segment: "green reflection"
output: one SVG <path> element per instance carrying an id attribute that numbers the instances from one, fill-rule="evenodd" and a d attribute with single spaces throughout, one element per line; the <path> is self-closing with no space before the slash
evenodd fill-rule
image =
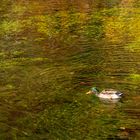
<path id="1" fill-rule="evenodd" d="M 133 81 L 131 82 L 137 83 L 135 84 L 140 83 L 140 74 L 130 74 L 129 78 Z"/>
<path id="2" fill-rule="evenodd" d="M 139 47 L 140 43 L 140 39 L 137 39 L 137 40 L 131 43 L 130 43 L 124 47 L 127 49 L 127 50 L 135 53 L 139 53 L 140 51 Z"/>
<path id="3" fill-rule="evenodd" d="M 7 34 L 5 35 L 12 34 L 14 32 L 20 32 L 22 27 L 23 26 L 19 23 L 21 22 L 15 21 L 3 21 L 1 25 L 1 29 L 2 29 L 1 33 L 2 35 Z"/>

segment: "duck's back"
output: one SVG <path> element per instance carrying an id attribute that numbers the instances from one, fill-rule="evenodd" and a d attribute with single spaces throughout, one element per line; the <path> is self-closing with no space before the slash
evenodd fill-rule
<path id="1" fill-rule="evenodd" d="M 119 92 L 113 89 L 106 89 L 102 91 L 101 94 L 115 94 Z"/>
<path id="2" fill-rule="evenodd" d="M 106 89 L 104 90 L 99 94 L 98 95 L 99 98 L 110 99 L 119 99 L 120 97 L 119 93 L 120 95 L 121 93 L 120 92 L 113 89 Z"/>

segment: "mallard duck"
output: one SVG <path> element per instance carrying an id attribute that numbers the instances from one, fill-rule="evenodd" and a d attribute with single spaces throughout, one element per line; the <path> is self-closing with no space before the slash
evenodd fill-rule
<path id="1" fill-rule="evenodd" d="M 122 96 L 124 94 L 116 90 L 112 89 L 106 89 L 101 92 L 99 92 L 99 91 L 96 87 L 92 87 L 91 90 L 86 93 L 87 94 L 94 94 L 98 97 L 104 99 L 109 99 L 113 100 L 120 99 Z"/>

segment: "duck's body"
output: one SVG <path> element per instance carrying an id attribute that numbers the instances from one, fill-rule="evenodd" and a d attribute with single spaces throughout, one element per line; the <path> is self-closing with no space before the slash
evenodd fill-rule
<path id="1" fill-rule="evenodd" d="M 109 99 L 113 100 L 114 99 L 120 99 L 123 94 L 123 93 L 120 92 L 116 90 L 112 89 L 106 89 L 101 92 L 100 92 L 94 87 L 88 92 L 86 93 L 89 94 L 94 94 L 98 97 L 104 99 Z"/>
<path id="2" fill-rule="evenodd" d="M 110 99 L 117 99 L 121 98 L 122 93 L 117 91 L 113 89 L 108 89 L 104 90 L 101 92 L 95 95 L 98 96 L 99 98 Z"/>

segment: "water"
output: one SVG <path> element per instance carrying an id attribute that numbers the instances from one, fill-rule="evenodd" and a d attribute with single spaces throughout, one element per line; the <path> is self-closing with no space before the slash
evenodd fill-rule
<path id="1" fill-rule="evenodd" d="M 64 1 L 66 0 L 57 1 L 53 0 L 49 1 L 8 1 L 0 1 L 1 6 L 0 11 L 0 101 L 0 139 L 32 139 L 36 140 L 40 139 L 61 140 L 71 139 L 76 140 L 88 140 L 121 139 L 140 140 L 140 124 L 139 120 L 140 114 L 140 98 L 139 94 L 140 74 L 140 47 L 139 49 L 140 41 L 140 17 L 139 2 L 133 1 L 116 1 L 104 2 L 88 0 L 90 1 Z M 113 104 L 103 102 L 93 96 L 88 96 L 85 94 L 92 86 L 96 86 L 101 90 L 105 88 L 113 88 L 119 90 L 124 93 L 124 97 L 120 102 Z"/>

